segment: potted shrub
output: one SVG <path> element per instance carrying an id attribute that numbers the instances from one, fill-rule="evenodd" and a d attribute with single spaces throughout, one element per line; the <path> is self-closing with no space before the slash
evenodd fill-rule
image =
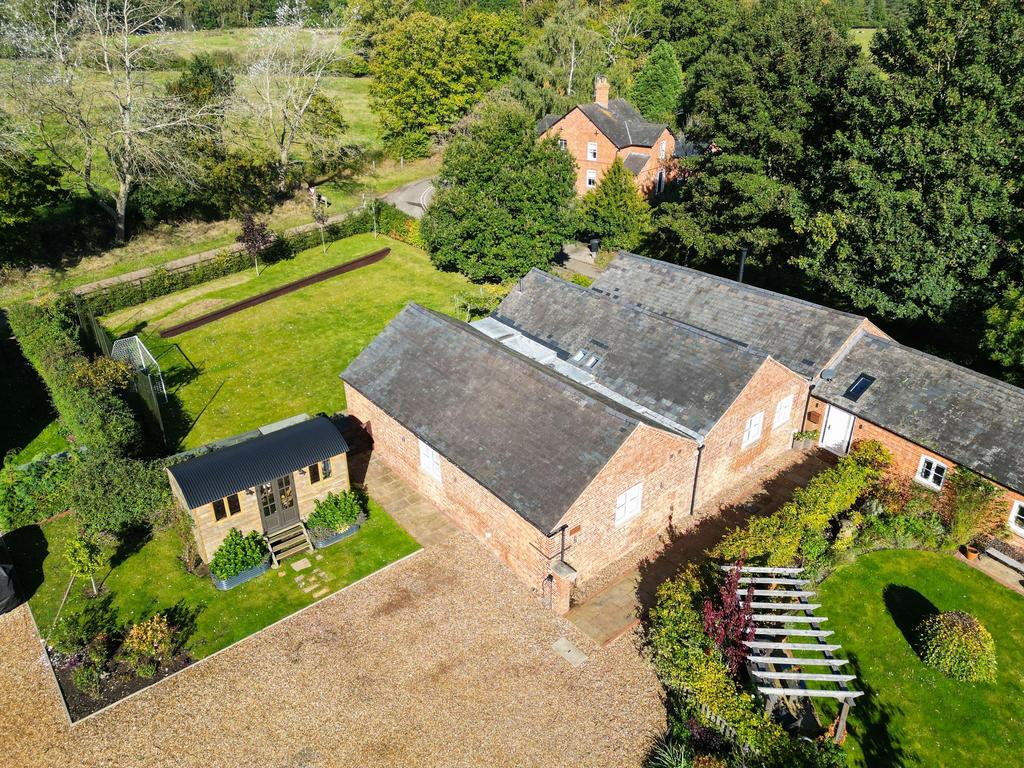
<path id="1" fill-rule="evenodd" d="M 260 575 L 270 568 L 269 549 L 265 540 L 258 532 L 253 531 L 243 536 L 238 529 L 232 528 L 212 558 L 210 564 L 211 578 L 216 588 L 223 591 L 239 585 Z"/>
<path id="2" fill-rule="evenodd" d="M 305 522 L 311 540 L 315 549 L 320 549 L 352 535 L 359 530 L 361 521 L 365 519 L 365 497 L 357 491 L 350 490 L 340 493 L 329 493 L 324 499 L 315 501 L 314 509 Z"/>
<path id="3" fill-rule="evenodd" d="M 796 432 L 793 437 L 793 448 L 800 450 L 806 450 L 817 444 L 820 434 L 818 430 L 803 430 L 805 431 Z"/>

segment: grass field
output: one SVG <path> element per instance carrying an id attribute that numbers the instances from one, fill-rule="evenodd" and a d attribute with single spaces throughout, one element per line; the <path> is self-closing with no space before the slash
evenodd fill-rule
<path id="1" fill-rule="evenodd" d="M 454 296 L 470 285 L 461 275 L 436 271 L 423 251 L 389 238 L 360 235 L 331 244 L 326 254 L 316 247 L 289 260 L 268 266 L 257 279 L 254 271 L 234 275 L 113 314 L 102 320 L 116 337 L 140 332 L 160 363 L 173 398 L 170 426 L 172 446 L 193 447 L 300 413 L 335 412 L 346 406 L 339 374 L 409 300 L 452 314 Z M 156 335 L 157 330 L 366 254 L 383 247 L 392 247 L 392 253 L 379 263 L 327 280 L 164 341 Z"/>
<path id="2" fill-rule="evenodd" d="M 865 54 L 870 55 L 870 44 L 878 30 L 877 28 L 868 27 L 852 28 L 849 33 L 854 42 L 861 46 Z"/>
<path id="3" fill-rule="evenodd" d="M 117 564 L 95 575 L 103 590 L 112 594 L 114 607 L 122 624 L 132 623 L 169 608 L 176 608 L 176 614 L 194 617 L 194 628 L 185 646 L 194 659 L 200 659 L 235 642 L 316 601 L 310 594 L 301 590 L 287 565 L 226 592 L 217 591 L 209 579 L 184 572 L 180 559 L 180 539 L 172 529 L 159 530 L 134 551 L 117 559 Z M 47 637 L 71 577 L 63 554 L 68 537 L 74 533 L 75 520 L 69 517 L 52 521 L 41 528 L 33 526 L 8 534 L 20 578 L 31 585 L 30 607 L 41 635 Z M 369 517 L 358 533 L 318 552 L 322 559 L 311 558 L 329 577 L 324 583 L 333 592 L 420 548 L 417 543 L 378 506 L 371 502 Z M 79 579 L 70 593 L 64 614 L 80 606 L 91 592 L 88 580 Z"/>
<path id="4" fill-rule="evenodd" d="M 917 551 L 885 551 L 868 554 L 835 572 L 819 588 L 822 607 L 817 613 L 830 619 L 825 628 L 836 631 L 832 640 L 841 644 L 858 678 L 856 685 L 866 693 L 851 711 L 847 746 L 851 765 L 875 768 L 914 766 L 1007 766 L 1020 764 L 1021 734 L 1024 730 L 1024 671 L 1020 663 L 1020 651 L 1024 644 L 1024 598 L 948 555 Z M 923 665 L 909 642 L 919 621 L 931 612 L 961 610 L 974 614 L 995 638 L 999 669 L 996 684 L 966 685 L 958 683 Z"/>

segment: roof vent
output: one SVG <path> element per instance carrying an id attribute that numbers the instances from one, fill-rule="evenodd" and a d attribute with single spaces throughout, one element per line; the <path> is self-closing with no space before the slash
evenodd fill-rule
<path id="1" fill-rule="evenodd" d="M 829 368 L 822 371 L 821 375 L 821 379 L 825 381 L 833 381 L 837 373 L 836 369 L 832 368 Z"/>

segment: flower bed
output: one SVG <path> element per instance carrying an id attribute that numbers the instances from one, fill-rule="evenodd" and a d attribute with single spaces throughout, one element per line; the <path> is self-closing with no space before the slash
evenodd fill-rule
<path id="1" fill-rule="evenodd" d="M 212 574 L 210 577 L 214 585 L 218 590 L 225 591 L 238 586 L 259 576 L 269 570 L 271 566 L 269 554 L 261 563 L 238 573 L 231 577 L 223 579 L 218 578 Z"/>
<path id="2" fill-rule="evenodd" d="M 324 534 L 319 531 L 310 531 L 310 536 L 314 549 L 319 550 L 327 547 L 353 535 L 358 532 L 360 528 L 360 524 L 356 523 L 343 530 Z"/>

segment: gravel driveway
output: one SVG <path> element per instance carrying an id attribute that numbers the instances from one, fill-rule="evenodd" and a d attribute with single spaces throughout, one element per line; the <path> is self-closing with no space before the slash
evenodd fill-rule
<path id="1" fill-rule="evenodd" d="M 5 764 L 21 766 L 191 766 L 236 768 L 242 766 L 599 766 L 634 767 L 665 722 L 657 681 L 626 638 L 600 651 L 570 624 L 541 607 L 508 571 L 465 533 L 453 532 L 447 538 L 282 622 L 93 717 L 69 728 L 26 606 L 0 618 L 0 729 Z M 578 670 L 552 651 L 552 643 L 565 635 L 590 656 Z"/>

